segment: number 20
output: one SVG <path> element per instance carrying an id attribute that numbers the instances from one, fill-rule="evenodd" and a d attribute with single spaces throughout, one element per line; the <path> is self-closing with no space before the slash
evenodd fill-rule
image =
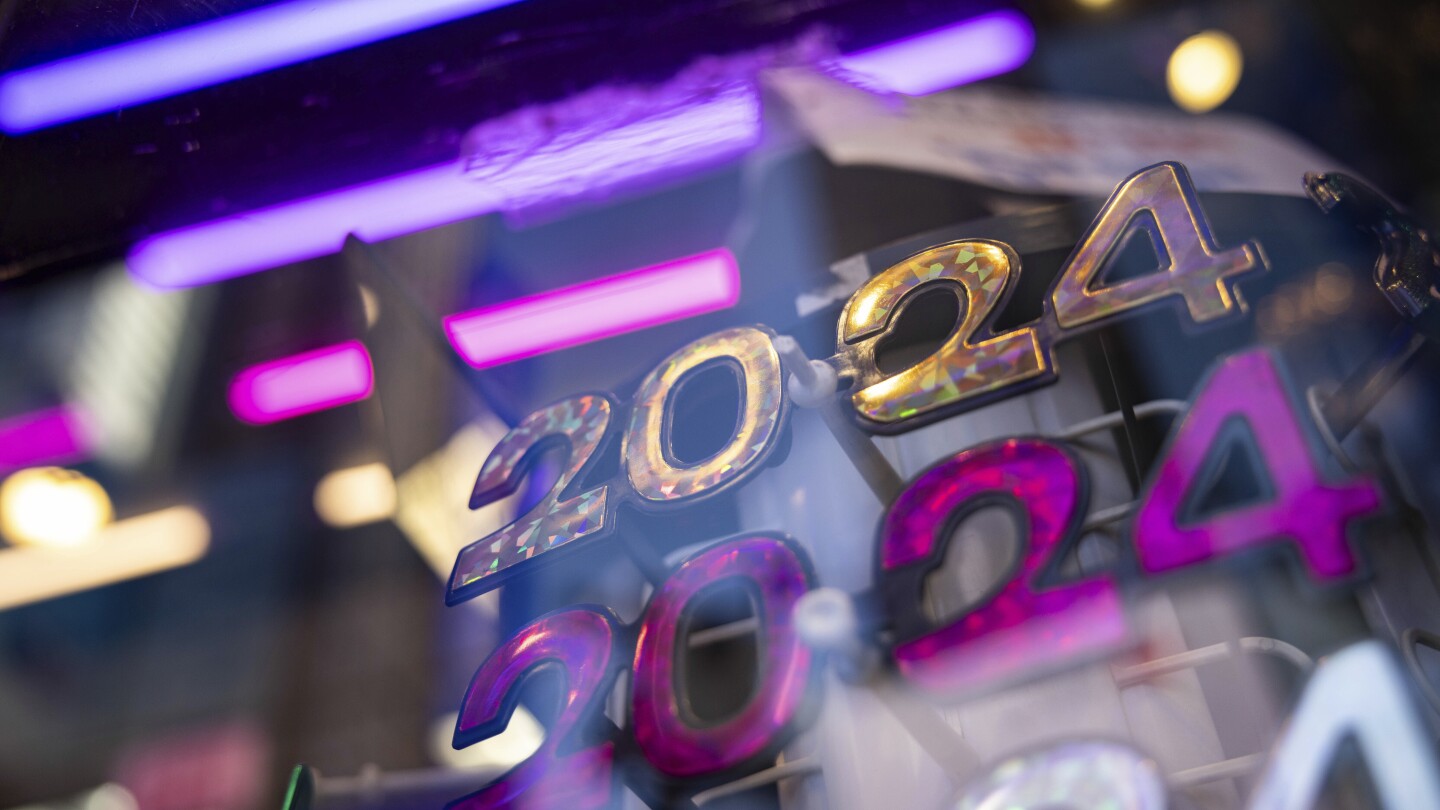
<path id="1" fill-rule="evenodd" d="M 812 682 L 811 656 L 792 624 L 795 602 L 814 585 L 809 561 L 798 547 L 778 536 L 747 535 L 707 547 L 679 564 L 657 589 L 639 621 L 632 660 L 631 731 L 641 755 L 666 779 L 693 779 L 747 768 L 772 757 L 807 720 Z M 484 788 L 450 804 L 451 810 L 498 810 L 502 808 L 592 810 L 608 806 L 614 797 L 615 740 L 582 739 L 583 733 L 602 723 L 603 705 L 626 661 L 629 634 L 607 609 L 577 605 L 532 620 L 496 649 L 477 671 L 466 694 L 454 734 L 454 744 L 459 749 L 503 731 L 525 681 L 545 668 L 561 675 L 562 705 L 552 729 L 536 753 Z M 758 673 L 748 702 L 730 716 L 713 723 L 695 718 L 680 694 L 679 668 L 691 607 L 725 586 L 740 586 L 750 597 L 758 625 Z"/>

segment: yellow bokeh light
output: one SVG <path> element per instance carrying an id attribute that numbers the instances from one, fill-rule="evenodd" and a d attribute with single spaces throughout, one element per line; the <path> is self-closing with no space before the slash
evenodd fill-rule
<path id="1" fill-rule="evenodd" d="M 108 495 L 98 482 L 78 472 L 54 467 L 41 467 L 21 470 L 8 477 L 0 486 L 0 530 L 10 542 L 19 545 L 62 547 L 77 547 L 95 537 L 113 518 L 112 504 Z"/>
<path id="2" fill-rule="evenodd" d="M 1240 81 L 1243 65 L 1241 49 L 1233 37 L 1219 30 L 1210 30 L 1191 36 L 1180 44 L 1171 55 L 1167 68 L 1167 85 L 1172 100 L 1181 108 L 1193 113 L 1202 113 L 1216 108 L 1231 96 Z"/>
<path id="3" fill-rule="evenodd" d="M 1098 10 L 1107 8 L 1114 4 L 1114 0 L 1077 0 L 1078 5 L 1091 10 Z"/>
<path id="4" fill-rule="evenodd" d="M 389 519 L 395 514 L 397 496 L 395 483 L 387 466 L 379 462 L 339 470 L 329 473 L 317 484 L 314 495 L 314 505 L 317 513 L 327 525 L 337 528 L 348 528 Z"/>

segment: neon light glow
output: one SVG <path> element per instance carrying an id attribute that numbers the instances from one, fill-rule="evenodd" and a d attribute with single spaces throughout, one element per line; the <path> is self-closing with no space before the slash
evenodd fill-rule
<path id="1" fill-rule="evenodd" d="M 659 88 L 605 87 L 544 109 L 527 108 L 480 125 L 471 133 L 463 163 L 436 165 L 157 234 L 135 245 L 126 260 L 133 275 L 156 288 L 179 288 L 209 283 L 338 252 L 347 234 L 378 241 L 494 212 L 519 210 L 585 197 L 603 198 L 636 182 L 672 176 L 731 159 L 757 144 L 761 136 L 760 97 L 748 75 L 759 68 L 752 58 L 717 83 L 712 66 L 683 73 Z M 922 93 L 1004 72 L 1025 63 L 1034 47 L 1034 32 L 1027 19 L 1015 11 L 988 14 L 939 30 L 843 57 L 840 63 L 903 92 Z M 566 123 L 552 130 L 535 123 L 553 119 Z"/>
<path id="2" fill-rule="evenodd" d="M 47 547 L 20 547 L 0 549 L 0 611 L 190 564 L 203 557 L 210 544 L 210 526 L 204 517 L 191 506 L 175 506 L 114 523 L 103 529 L 83 550 Z"/>
<path id="3" fill-rule="evenodd" d="M 248 367 L 235 376 L 229 390 L 229 405 L 236 417 L 250 424 L 266 424 L 362 400 L 368 397 L 373 389 L 373 372 L 370 358 L 364 344 L 356 340 Z"/>
<path id="4" fill-rule="evenodd" d="M 155 288 L 178 288 L 207 283 L 338 252 L 346 235 L 352 232 L 368 242 L 494 211 L 494 198 L 477 185 L 464 182 L 457 165 L 445 164 L 168 232 L 144 240 L 131 251 L 127 261 L 131 273 Z"/>
<path id="5" fill-rule="evenodd" d="M 134 246 L 126 262 L 132 274 L 154 287 L 177 288 L 208 283 L 338 252 L 349 233 L 373 242 L 501 210 L 513 210 L 579 193 L 596 194 L 663 170 L 671 172 L 717 162 L 740 153 L 760 140 L 759 97 L 747 89 L 722 92 L 701 103 L 668 110 L 586 138 L 564 140 L 563 148 L 536 149 L 522 156 L 493 154 L 494 170 L 486 173 L 481 157 L 471 154 L 464 165 L 443 164 L 156 235 Z"/>
<path id="6" fill-rule="evenodd" d="M 736 261 L 728 249 L 721 248 L 696 255 L 446 317 L 445 329 L 457 351 L 473 366 L 481 369 L 733 306 L 739 300 L 740 280 Z"/>
<path id="7" fill-rule="evenodd" d="M 1029 59 L 1035 45 L 1035 32 L 1029 20 L 1019 12 L 1006 10 L 986 14 L 945 27 L 841 57 L 838 61 L 846 70 L 865 75 L 889 89 L 910 95 L 923 95 L 1008 72 L 1021 66 Z"/>
<path id="8" fill-rule="evenodd" d="M 19 415 L 0 422 L 0 473 L 41 464 L 57 464 L 77 461 L 89 456 L 92 447 L 79 411 L 75 406 L 66 405 Z"/>
<path id="9" fill-rule="evenodd" d="M 0 78 L 0 127 L 11 133 L 30 131 L 260 73 L 508 5 L 516 0 L 290 0 L 17 71 Z"/>

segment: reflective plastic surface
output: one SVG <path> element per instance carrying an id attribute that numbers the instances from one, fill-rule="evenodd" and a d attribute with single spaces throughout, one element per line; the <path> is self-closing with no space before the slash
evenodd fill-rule
<path id="1" fill-rule="evenodd" d="M 782 746 L 796 727 L 811 677 L 811 653 L 797 635 L 793 621 L 793 606 L 812 585 L 808 564 L 796 547 L 775 537 L 753 536 L 728 541 L 710 548 L 685 561 L 661 585 L 646 609 L 635 653 L 632 704 L 633 732 L 643 754 L 663 773 L 679 777 L 703 775 L 729 769 Z M 753 588 L 754 606 L 759 628 L 759 672 L 749 702 L 733 716 L 715 723 L 700 723 L 681 700 L 677 668 L 686 639 L 687 610 L 707 591 L 727 581 Z"/>
<path id="2" fill-rule="evenodd" d="M 780 431 L 787 402 L 780 359 L 767 332 L 753 327 L 737 327 L 712 334 L 679 350 L 658 364 L 638 387 L 622 452 L 630 482 L 642 500 L 653 502 L 677 501 L 704 493 L 712 494 L 733 484 L 761 463 L 771 450 Z M 670 438 L 673 430 L 671 397 L 688 373 L 714 362 L 731 362 L 739 367 L 742 390 L 740 423 L 725 446 L 713 455 L 695 464 L 682 464 L 669 452 Z"/>

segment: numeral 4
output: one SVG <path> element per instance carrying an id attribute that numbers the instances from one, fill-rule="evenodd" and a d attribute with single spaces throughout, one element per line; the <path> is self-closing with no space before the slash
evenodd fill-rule
<path id="1" fill-rule="evenodd" d="M 1187 171 L 1179 163 L 1165 162 L 1140 170 L 1117 188 L 1077 247 L 1052 292 L 1051 303 L 1060 328 L 1071 329 L 1173 294 L 1183 297 L 1190 318 L 1197 323 L 1205 323 L 1244 309 L 1244 304 L 1238 290 L 1232 290 L 1233 280 L 1265 268 L 1258 244 L 1249 241 L 1236 248 L 1220 249 L 1212 236 Z M 1119 250 L 1128 240 L 1143 235 L 1150 239 L 1162 261 L 1162 271 L 1105 286 L 1098 286 Z"/>
<path id="2" fill-rule="evenodd" d="M 1378 487 L 1366 478 L 1332 484 L 1325 480 L 1272 356 L 1266 350 L 1253 350 L 1226 358 L 1210 373 L 1194 403 L 1176 429 L 1152 479 L 1144 493 L 1136 516 L 1134 541 L 1141 566 L 1148 572 L 1166 571 L 1282 540 L 1293 541 L 1311 577 L 1323 583 L 1350 578 L 1359 568 L 1346 539 L 1346 528 L 1352 520 L 1378 511 L 1381 501 Z M 1268 482 L 1258 502 L 1226 509 L 1218 514 L 1197 514 L 1194 505 L 1215 478 L 1226 448 L 1247 432 Z"/>

